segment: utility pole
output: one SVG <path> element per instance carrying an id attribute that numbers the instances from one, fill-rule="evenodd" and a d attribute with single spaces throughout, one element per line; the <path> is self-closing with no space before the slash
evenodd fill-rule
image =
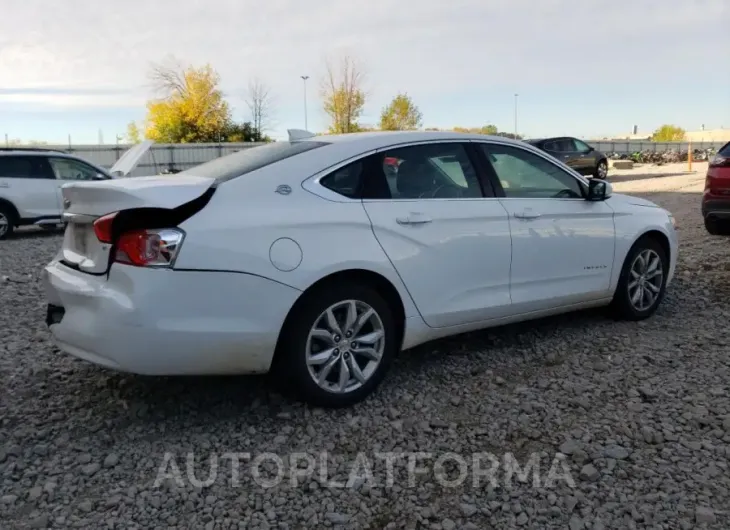
<path id="1" fill-rule="evenodd" d="M 519 94 L 515 92 L 514 97 L 514 132 L 515 140 L 519 139 L 518 138 L 518 121 L 517 116 L 518 98 Z"/>
<path id="2" fill-rule="evenodd" d="M 300 76 L 303 81 L 304 91 L 304 108 L 305 126 L 305 130 L 308 130 L 307 103 L 307 93 L 306 89 L 307 83 L 306 83 L 309 78 L 309 76 L 305 75 L 301 75 L 303 76 Z"/>

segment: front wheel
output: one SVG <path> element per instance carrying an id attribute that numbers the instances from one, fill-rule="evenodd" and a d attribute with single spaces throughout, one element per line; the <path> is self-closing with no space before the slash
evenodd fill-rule
<path id="1" fill-rule="evenodd" d="M 608 165 L 606 160 L 599 161 L 594 170 L 593 175 L 594 177 L 602 180 L 607 178 L 608 170 Z"/>
<path id="2" fill-rule="evenodd" d="M 622 269 L 617 288 L 611 306 L 614 314 L 618 319 L 638 321 L 648 318 L 655 312 L 665 293 L 667 276 L 669 271 L 669 261 L 663 248 L 655 239 L 645 237 L 636 242 L 628 254 Z"/>
<path id="3" fill-rule="evenodd" d="M 298 397 L 313 405 L 327 407 L 349 406 L 365 399 L 383 379 L 398 348 L 397 339 L 399 335 L 393 313 L 388 304 L 376 290 L 366 285 L 353 284 L 325 287 L 305 294 L 304 299 L 299 302 L 282 330 L 276 356 L 275 376 L 284 388 L 294 391 Z"/>

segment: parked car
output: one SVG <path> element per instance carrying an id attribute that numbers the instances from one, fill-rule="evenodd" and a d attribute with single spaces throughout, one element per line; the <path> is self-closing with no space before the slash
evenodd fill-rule
<path id="1" fill-rule="evenodd" d="M 722 147 L 715 156 L 710 160 L 706 177 L 704 193 L 701 204 L 701 209 L 706 229 L 711 235 L 730 235 L 730 142 Z"/>
<path id="2" fill-rule="evenodd" d="M 527 140 L 527 142 L 557 158 L 573 169 L 584 175 L 589 175 L 599 179 L 606 179 L 608 172 L 608 159 L 606 155 L 578 139 L 571 137 L 561 137 L 557 138 L 547 138 L 543 139 Z"/>
<path id="3" fill-rule="evenodd" d="M 125 152 L 111 169 L 107 170 L 81 158 L 61 151 L 39 148 L 0 148 L 0 240 L 11 236 L 15 228 L 24 225 L 35 225 L 46 228 L 54 228 L 62 223 L 63 201 L 61 190 L 62 185 L 71 182 L 105 180 L 125 176 L 133 170 L 152 142 L 144 142 Z"/>
<path id="4" fill-rule="evenodd" d="M 364 399 L 380 383 L 397 353 L 438 337 L 590 307 L 609 306 L 620 319 L 639 320 L 653 315 L 674 273 L 679 248 L 671 214 L 647 200 L 613 193 L 609 182 L 581 177 L 550 156 L 525 143 L 500 137 L 441 132 L 367 133 L 319 136 L 290 130 L 291 139 L 240 151 L 175 175 L 74 183 L 62 187 L 68 224 L 61 252 L 45 269 L 44 279 L 48 300 L 47 323 L 61 351 L 115 370 L 154 375 L 273 373 L 285 388 L 320 406 L 344 406 Z M 397 178 L 389 183 L 385 168 L 392 157 L 398 160 Z"/>

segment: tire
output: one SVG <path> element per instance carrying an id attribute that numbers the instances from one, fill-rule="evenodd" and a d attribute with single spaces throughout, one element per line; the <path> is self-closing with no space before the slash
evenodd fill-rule
<path id="1" fill-rule="evenodd" d="M 606 159 L 601 159 L 597 164 L 593 172 L 593 177 L 598 179 L 605 180 L 608 174 L 608 164 Z"/>
<path id="2" fill-rule="evenodd" d="M 15 217 L 15 213 L 12 208 L 4 204 L 0 204 L 0 240 L 10 238 L 13 234 L 15 227 L 16 220 Z"/>
<path id="3" fill-rule="evenodd" d="M 650 237 L 643 237 L 635 243 L 629 252 L 623 265 L 617 288 L 610 307 L 614 317 L 620 320 L 639 321 L 647 318 L 653 315 L 664 297 L 669 266 L 669 260 L 662 246 L 654 239 Z M 658 257 L 662 272 L 660 280 L 656 280 L 656 276 L 649 280 L 645 279 L 643 285 L 650 284 L 654 287 L 646 286 L 649 291 L 656 289 L 654 301 L 648 305 L 649 299 L 642 296 L 638 303 L 630 296 L 630 283 L 637 279 L 632 271 L 639 255 L 646 256 L 651 256 L 650 265 L 653 261 L 653 257 Z M 641 307 L 641 302 L 645 302 L 646 307 Z M 631 292 L 636 293 L 634 286 Z M 647 278 L 652 273 L 648 272 Z"/>
<path id="4" fill-rule="evenodd" d="M 386 374 L 398 349 L 399 325 L 395 320 L 393 311 L 383 297 L 371 286 L 360 284 L 333 284 L 305 293 L 297 303 L 283 326 L 272 369 L 272 374 L 281 389 L 312 405 L 330 408 L 346 407 L 362 401 L 374 391 Z M 376 318 L 366 323 L 358 336 L 369 335 L 378 331 L 375 325 L 379 323 L 383 336 L 375 344 L 374 350 L 378 348 L 382 351 L 379 362 L 371 361 L 363 355 L 350 353 L 344 334 L 340 338 L 341 351 L 335 342 L 337 335 L 326 340 L 310 337 L 310 332 L 315 326 L 322 331 L 326 327 L 324 314 L 330 307 L 356 300 L 360 316 L 367 306 L 374 311 Z M 314 380 L 329 363 L 335 363 L 327 379 L 334 379 L 333 385 L 338 385 L 337 376 L 341 374 L 341 364 L 347 364 L 352 384 L 347 384 L 351 389 L 344 392 L 321 386 Z M 328 360 L 312 366 L 313 374 L 307 361 L 310 354 L 310 348 L 319 350 Z M 368 375 L 364 382 L 357 382 L 350 367 L 354 362 L 363 376 Z M 349 305 L 334 309 L 334 313 L 340 323 L 344 323 L 345 312 Z"/>
<path id="5" fill-rule="evenodd" d="M 710 235 L 717 236 L 726 236 L 730 235 L 730 223 L 728 220 L 718 219 L 714 217 L 704 217 L 704 224 L 707 231 Z"/>

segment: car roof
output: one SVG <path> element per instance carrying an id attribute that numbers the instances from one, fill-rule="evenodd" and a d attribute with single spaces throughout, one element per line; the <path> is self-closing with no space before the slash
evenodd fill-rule
<path id="1" fill-rule="evenodd" d="M 446 131 L 376 131 L 374 132 L 367 132 L 329 135 L 320 135 L 297 141 L 309 141 L 322 142 L 334 144 L 339 143 L 343 144 L 347 143 L 362 149 L 363 153 L 368 150 L 388 147 L 394 144 L 414 142 L 448 140 L 461 140 L 465 141 L 476 140 L 490 140 L 502 143 L 522 144 L 522 142 L 505 137 Z"/>
<path id="2" fill-rule="evenodd" d="M 52 149 L 34 148 L 12 147 L 6 147 L 4 148 L 0 147 L 0 155 L 34 155 L 57 156 L 62 155 L 64 156 L 75 157 L 69 154 L 64 151 Z"/>

